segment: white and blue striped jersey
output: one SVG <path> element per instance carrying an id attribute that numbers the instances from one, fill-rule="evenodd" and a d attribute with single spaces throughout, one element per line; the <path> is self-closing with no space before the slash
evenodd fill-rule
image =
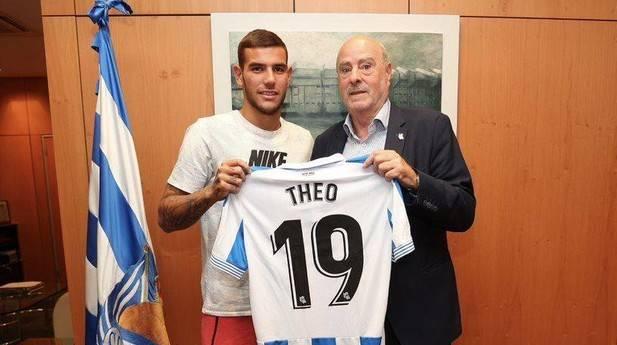
<path id="1" fill-rule="evenodd" d="M 345 162 L 344 157 L 340 154 L 305 163 L 286 164 L 274 169 L 258 170 L 249 175 L 240 192 L 229 196 L 223 210 L 222 218 L 210 261 L 211 265 L 238 278 L 249 272 L 250 303 L 257 338 L 259 345 L 377 345 L 382 344 L 391 263 L 414 250 L 408 219 L 398 184 L 387 181 L 370 169 L 364 169 L 359 162 Z"/>

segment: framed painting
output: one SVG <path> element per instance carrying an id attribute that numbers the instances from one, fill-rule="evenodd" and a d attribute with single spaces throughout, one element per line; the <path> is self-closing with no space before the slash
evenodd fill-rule
<path id="1" fill-rule="evenodd" d="M 310 130 L 314 137 L 333 124 L 343 119 L 347 112 L 339 96 L 336 68 L 336 56 L 341 45 L 352 36 L 360 34 L 370 36 L 383 43 L 393 67 L 390 94 L 391 102 L 400 107 L 428 107 L 439 111 L 449 116 L 456 134 L 458 92 L 459 16 L 448 15 L 349 14 L 263 14 L 217 13 L 212 15 L 212 41 L 215 107 L 216 114 L 241 108 L 243 101 L 243 93 L 236 83 L 231 67 L 237 63 L 237 46 L 244 35 L 254 29 L 266 29 L 277 33 L 288 47 L 288 63 L 293 69 L 293 77 L 286 94 L 283 106 L 283 117 Z"/>

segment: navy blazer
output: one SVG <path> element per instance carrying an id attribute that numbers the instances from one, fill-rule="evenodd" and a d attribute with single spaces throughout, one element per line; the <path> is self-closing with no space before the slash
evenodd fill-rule
<path id="1" fill-rule="evenodd" d="M 411 224 L 411 232 L 415 245 L 415 251 L 392 265 L 388 305 L 386 318 L 391 328 L 402 345 L 418 344 L 423 345 L 450 343 L 461 334 L 460 312 L 454 270 L 447 244 L 446 230 L 455 231 L 464 231 L 470 228 L 474 219 L 476 202 L 473 190 L 472 180 L 447 115 L 428 109 L 401 109 L 391 105 L 385 148 L 396 151 L 413 167 L 420 177 L 420 185 L 417 192 L 409 190 L 404 193 L 407 213 Z M 338 122 L 316 138 L 312 154 L 312 159 L 342 152 L 347 139 L 342 122 Z"/>

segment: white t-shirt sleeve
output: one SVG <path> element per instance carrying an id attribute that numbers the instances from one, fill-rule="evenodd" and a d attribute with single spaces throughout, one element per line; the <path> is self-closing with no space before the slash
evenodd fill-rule
<path id="1" fill-rule="evenodd" d="M 205 139 L 207 135 L 204 127 L 200 125 L 200 122 L 196 122 L 187 129 L 185 135 L 179 154 L 178 159 L 170 176 L 167 182 L 171 185 L 188 193 L 192 193 L 201 189 L 208 184 L 214 171 L 214 163 L 211 156 L 210 150 Z"/>
<path id="2" fill-rule="evenodd" d="M 210 264 L 216 268 L 240 280 L 244 274 L 248 269 L 248 263 L 245 246 L 244 237 L 244 223 L 239 211 L 234 201 L 236 197 L 234 194 L 227 197 L 223 210 L 217 236 L 215 241 L 210 259 Z"/>
<path id="3" fill-rule="evenodd" d="M 401 189 L 399 183 L 392 181 L 392 200 L 390 208 L 388 210 L 388 215 L 392 229 L 392 262 L 396 262 L 402 257 L 410 253 L 415 249 L 412 237 L 411 236 L 410 225 L 405 208 Z"/>

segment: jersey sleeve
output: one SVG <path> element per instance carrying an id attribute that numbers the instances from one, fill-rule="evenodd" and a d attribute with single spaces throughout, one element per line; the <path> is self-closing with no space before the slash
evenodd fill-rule
<path id="1" fill-rule="evenodd" d="M 415 249 L 410 229 L 410 224 L 404 204 L 401 188 L 397 181 L 392 183 L 392 201 L 388 210 L 388 214 L 390 225 L 392 228 L 392 261 L 396 262 L 402 257 L 410 253 Z"/>
<path id="2" fill-rule="evenodd" d="M 248 268 L 248 264 L 245 247 L 244 238 L 244 221 L 240 215 L 237 204 L 239 203 L 235 195 L 229 195 L 225 202 L 217 235 L 210 258 L 210 264 L 216 268 L 240 280 Z"/>

